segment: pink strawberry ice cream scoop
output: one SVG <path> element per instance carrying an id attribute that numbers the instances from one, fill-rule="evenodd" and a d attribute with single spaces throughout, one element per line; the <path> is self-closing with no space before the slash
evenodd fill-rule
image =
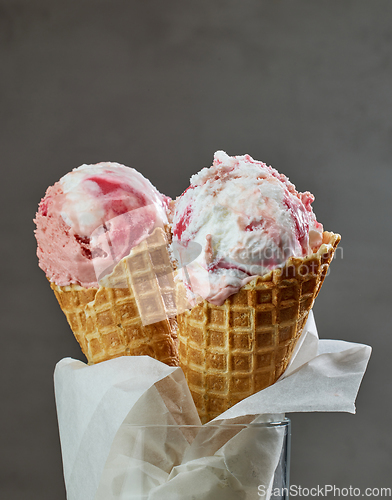
<path id="1" fill-rule="evenodd" d="M 47 189 L 45 197 L 41 200 L 35 221 L 37 227 L 35 233 L 38 245 L 37 252 L 40 267 L 44 270 L 49 280 L 60 286 L 65 286 L 74 283 L 86 288 L 98 287 L 98 280 L 111 271 L 116 263 L 128 254 L 132 248 L 146 238 L 157 225 L 164 226 L 167 222 L 166 210 L 170 199 L 158 192 L 156 188 L 136 170 L 119 164 L 106 162 L 93 165 L 84 165 L 68 173 L 52 186 Z"/>
<path id="2" fill-rule="evenodd" d="M 303 257 L 317 250 L 322 242 L 323 226 L 318 223 L 311 207 L 314 197 L 309 192 L 299 193 L 287 177 L 261 162 L 253 160 L 249 155 L 231 157 L 221 151 L 217 151 L 211 168 L 205 168 L 191 178 L 190 187 L 176 200 L 173 221 L 173 253 L 181 268 L 182 277 L 193 297 L 198 296 L 220 306 L 227 297 L 235 293 L 244 285 L 256 276 L 262 275 L 275 268 L 283 266 L 289 257 Z"/>

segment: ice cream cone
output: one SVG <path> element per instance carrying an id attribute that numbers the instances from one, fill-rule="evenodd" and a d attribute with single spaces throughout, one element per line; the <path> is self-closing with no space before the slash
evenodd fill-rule
<path id="1" fill-rule="evenodd" d="M 290 258 L 283 268 L 277 268 L 265 275 L 254 279 L 229 298 L 220 306 L 214 305 L 205 300 L 178 316 L 178 333 L 180 365 L 184 372 L 202 422 L 205 423 L 214 418 L 241 400 L 273 384 L 285 370 L 325 277 L 340 237 L 336 234 L 323 232 L 323 243 L 317 252 L 305 258 Z"/>
<path id="2" fill-rule="evenodd" d="M 148 355 L 171 366 L 178 366 L 174 292 L 174 285 L 171 266 L 167 250 L 167 243 L 165 232 L 158 227 L 151 235 L 131 250 L 130 254 L 119 262 L 110 275 L 101 280 L 99 288 L 85 288 L 75 284 L 61 286 L 51 283 L 52 288 L 74 334 L 90 364 L 96 363 L 124 355 Z"/>

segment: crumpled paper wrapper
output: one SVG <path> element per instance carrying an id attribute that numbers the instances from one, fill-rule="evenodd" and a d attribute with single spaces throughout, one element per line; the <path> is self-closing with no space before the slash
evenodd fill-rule
<path id="1" fill-rule="evenodd" d="M 212 422 L 201 427 L 198 415 L 181 369 L 168 366 L 150 357 L 122 357 L 91 366 L 70 358 L 62 359 L 55 368 L 55 391 L 66 487 L 68 500 L 202 500 L 261 499 L 259 485 L 264 485 L 267 497 L 281 453 L 285 430 L 278 426 L 256 427 L 256 423 L 283 419 L 287 412 L 334 411 L 355 413 L 355 400 L 372 349 L 365 345 L 333 340 L 319 340 L 312 312 L 288 368 L 276 383 L 238 403 Z M 254 425 L 228 429 L 226 425 L 234 422 Z"/>

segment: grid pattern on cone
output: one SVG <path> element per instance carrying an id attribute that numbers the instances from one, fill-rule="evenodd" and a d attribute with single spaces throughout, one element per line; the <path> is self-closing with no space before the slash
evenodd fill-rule
<path id="1" fill-rule="evenodd" d="M 204 423 L 214 418 L 241 400 L 267 387 L 276 381 L 286 369 L 292 353 L 327 272 L 328 267 L 340 237 L 331 233 L 324 233 L 325 244 L 316 254 L 304 259 L 290 259 L 283 269 L 277 269 L 262 277 L 258 277 L 224 302 L 222 306 L 216 306 L 206 301 L 201 302 L 190 311 L 178 315 L 179 358 L 201 419 Z"/>
<path id="2" fill-rule="evenodd" d="M 174 293 L 174 286 L 169 258 L 167 253 L 165 233 L 158 227 L 152 235 L 132 250 L 129 256 L 120 261 L 109 276 L 102 280 L 99 289 L 85 289 L 77 284 L 63 287 L 51 284 L 62 309 L 89 363 L 96 363 L 124 355 L 147 355 L 173 366 L 178 366 L 176 327 L 176 321 L 167 317 L 173 315 Z"/>
<path id="3" fill-rule="evenodd" d="M 142 321 L 146 325 L 155 323 L 168 317 L 175 317 L 177 312 L 175 301 L 175 288 L 173 270 L 167 249 L 167 241 L 164 233 L 161 229 L 156 229 L 153 234 L 132 250 L 124 262 L 127 266 L 124 273 L 127 277 L 129 284 L 131 285 Z"/>

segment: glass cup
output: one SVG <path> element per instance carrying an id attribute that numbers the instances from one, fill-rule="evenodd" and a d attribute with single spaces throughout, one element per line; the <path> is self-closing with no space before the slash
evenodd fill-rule
<path id="1" fill-rule="evenodd" d="M 290 452 L 290 419 L 278 421 L 243 424 L 224 421 L 203 425 L 124 425 L 122 434 L 116 438 L 103 471 L 95 500 L 229 500 L 288 499 Z"/>

